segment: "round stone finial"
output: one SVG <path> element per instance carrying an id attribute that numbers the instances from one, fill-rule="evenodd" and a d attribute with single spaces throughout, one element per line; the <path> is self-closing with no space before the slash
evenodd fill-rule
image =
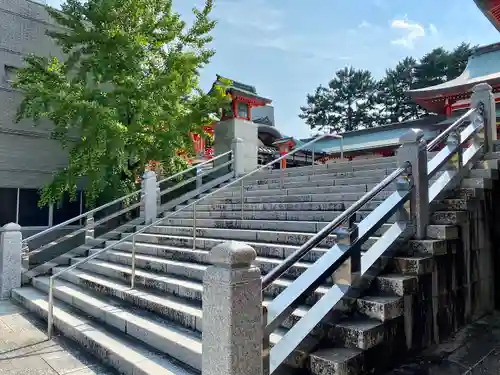
<path id="1" fill-rule="evenodd" d="M 416 143 L 420 141 L 423 137 L 424 136 L 424 132 L 420 129 L 409 129 L 408 131 L 401 136 L 400 135 L 399 141 L 401 144 L 412 143 Z"/>
<path id="2" fill-rule="evenodd" d="M 478 84 L 473 87 L 472 92 L 474 93 L 482 91 L 492 91 L 492 88 L 488 83 L 484 82 L 483 82 Z"/>
<path id="3" fill-rule="evenodd" d="M 3 226 L 3 231 L 19 231 L 21 230 L 21 226 L 18 224 L 11 222 L 12 223 L 8 223 Z"/>
<path id="4" fill-rule="evenodd" d="M 244 243 L 236 241 L 228 241 L 215 246 L 210 252 L 209 259 L 212 264 L 230 268 L 241 268 L 250 266 L 257 256 L 256 251 L 250 246 Z"/>

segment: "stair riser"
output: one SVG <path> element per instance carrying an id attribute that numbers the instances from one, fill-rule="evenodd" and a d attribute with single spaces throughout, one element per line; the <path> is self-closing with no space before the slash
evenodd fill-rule
<path id="1" fill-rule="evenodd" d="M 358 200 L 364 195 L 364 191 L 360 193 L 320 193 L 312 194 L 286 195 L 286 193 L 271 194 L 264 196 L 254 196 L 250 197 L 245 194 L 244 201 L 246 203 L 277 203 L 300 202 L 343 202 L 347 205 L 351 205 Z M 239 194 L 235 196 L 221 197 L 210 197 L 203 201 L 205 204 L 221 204 L 241 204 L 241 198 Z M 381 201 L 388 197 L 393 191 L 383 191 L 375 196 L 374 201 Z M 192 199 L 187 202 L 192 203 L 196 199 Z"/>
<path id="2" fill-rule="evenodd" d="M 201 249 L 210 250 L 217 245 L 228 240 L 234 240 L 256 242 L 263 242 L 283 244 L 286 245 L 301 246 L 315 234 L 301 234 L 282 232 L 249 232 L 245 237 L 239 236 L 233 239 L 230 233 L 223 239 L 209 239 L 197 238 L 195 248 Z M 136 241 L 162 245 L 181 247 L 193 248 L 193 238 L 159 237 L 142 233 L 135 236 Z M 335 237 L 329 236 L 321 243 L 321 247 L 331 247 L 335 242 Z"/>
<path id="3" fill-rule="evenodd" d="M 333 186 L 347 186 L 364 185 L 375 184 L 379 182 L 384 178 L 385 174 L 380 177 L 364 177 L 340 178 L 325 176 L 323 178 L 307 179 L 303 181 L 297 181 L 293 179 L 287 182 L 278 181 L 266 184 L 244 185 L 245 192 L 248 191 L 264 190 L 283 189 L 291 189 L 301 187 L 310 187 Z M 242 187 L 236 184 L 228 188 L 228 191 L 240 191 Z"/>
<path id="4" fill-rule="evenodd" d="M 250 178 L 244 180 L 244 186 L 257 185 L 264 185 L 266 184 L 295 182 L 312 181 L 331 178 L 337 179 L 362 178 L 376 178 L 381 179 L 387 174 L 392 172 L 392 169 L 379 169 L 350 172 L 338 172 L 326 169 L 328 170 L 315 170 L 313 174 L 289 177 L 283 176 L 276 176 L 265 178 L 254 179 Z"/>
<path id="5" fill-rule="evenodd" d="M 85 327 L 76 327 L 70 326 L 61 320 L 56 316 L 54 316 L 53 324 L 65 337 L 74 341 L 97 357 L 105 364 L 110 366 L 118 371 L 122 374 L 129 375 L 139 374 L 143 373 L 140 367 L 140 363 L 136 362 L 132 359 L 128 360 L 100 345 L 86 336 L 82 330 Z M 26 299 L 14 292 L 13 295 L 13 299 L 15 300 L 28 310 L 36 315 L 41 317 L 45 320 L 47 320 L 47 311 L 31 301 Z"/>
<path id="6" fill-rule="evenodd" d="M 136 265 L 137 269 L 142 269 L 148 271 L 162 273 L 183 277 L 194 280 L 201 281 L 203 280 L 204 270 L 190 268 L 146 260 L 136 257 Z M 127 255 L 106 252 L 98 256 L 99 259 L 108 261 L 117 264 L 132 266 L 131 248 L 125 250 L 131 253 Z M 255 263 L 261 270 L 262 274 L 267 274 L 279 264 L 276 262 L 269 262 L 262 258 L 258 258 Z M 307 264 L 300 263 L 291 267 L 288 272 L 283 276 L 294 279 L 301 275 L 307 268 Z M 206 256 L 198 260 L 196 263 L 204 264 L 208 264 L 208 257 Z M 99 250 L 92 250 L 91 253 L 94 253 Z M 326 281 L 328 282 L 332 282 L 332 278 Z"/>
<path id="7" fill-rule="evenodd" d="M 309 187 L 307 188 L 326 187 L 336 187 L 340 190 L 345 189 L 348 187 L 374 185 L 381 181 L 383 178 L 360 178 L 340 179 L 331 178 L 327 179 L 299 182 L 277 183 L 258 185 L 250 185 L 244 186 L 245 195 L 248 192 L 261 192 L 271 190 L 280 190 L 302 188 Z M 236 184 L 224 189 L 224 192 L 228 192 L 241 193 L 241 187 Z"/>
<path id="8" fill-rule="evenodd" d="M 202 332 L 202 320 L 201 315 L 191 314 L 188 308 L 183 313 L 176 309 L 169 308 L 164 305 L 141 297 L 141 293 L 132 290 L 126 291 L 119 290 L 112 288 L 106 287 L 89 279 L 81 278 L 69 271 L 61 275 L 61 279 L 65 280 L 74 284 L 91 290 L 98 293 L 117 298 L 123 301 L 133 304 L 133 305 L 151 312 L 156 313 L 168 319 L 189 329 Z"/>
<path id="9" fill-rule="evenodd" d="M 54 290 L 54 297 L 91 316 L 99 321 L 117 329 L 162 352 L 168 354 L 184 363 L 197 369 L 201 369 L 201 356 L 194 356 L 193 353 L 175 342 L 167 340 L 163 336 L 159 335 L 153 330 L 148 330 L 130 320 L 125 319 L 112 310 L 110 311 L 104 308 L 99 308 L 89 304 L 56 287 Z M 48 293 L 48 284 L 42 283 L 35 279 L 32 285 L 37 289 Z"/>
<path id="10" fill-rule="evenodd" d="M 202 301 L 202 288 L 194 289 L 187 286 L 177 284 L 161 278 L 146 278 L 136 274 L 135 284 L 142 287 L 149 288 L 170 294 L 178 297 L 185 298 L 191 301 L 195 301 L 199 303 Z M 92 263 L 90 261 L 79 266 L 80 269 L 96 273 L 100 275 L 109 277 L 113 279 L 128 283 L 130 283 L 131 277 L 131 272 L 124 272 Z"/>
<path id="11" fill-rule="evenodd" d="M 196 217 L 200 219 L 207 219 L 211 218 L 215 219 L 252 220 L 266 220 L 311 221 L 324 221 L 329 222 L 331 221 L 343 213 L 343 211 L 330 212 L 326 211 L 243 211 L 243 216 L 241 211 L 197 211 Z M 180 211 L 170 216 L 173 218 L 193 218 L 193 212 L 185 211 Z M 355 221 L 359 222 L 365 218 L 371 211 L 357 211 Z M 392 223 L 394 222 L 395 216 L 394 216 L 387 222 Z"/>
<path id="12" fill-rule="evenodd" d="M 394 158 L 393 160 L 369 161 L 356 161 L 345 163 L 333 163 L 316 166 L 314 169 L 310 166 L 295 168 L 287 168 L 285 172 L 283 170 L 277 169 L 270 171 L 263 172 L 262 174 L 255 174 L 256 178 L 272 178 L 276 176 L 280 176 L 284 172 L 286 176 L 302 176 L 317 173 L 326 172 L 326 171 L 335 173 L 344 172 L 368 171 L 376 169 L 393 169 L 398 166 Z"/>
<path id="13" fill-rule="evenodd" d="M 243 211 L 267 211 L 271 210 L 282 211 L 286 210 L 295 211 L 341 211 L 345 210 L 349 203 L 345 204 L 341 202 L 308 202 L 304 203 L 272 203 L 250 204 L 243 204 Z M 202 211 L 216 210 L 217 211 L 232 211 L 241 210 L 241 204 L 219 204 L 221 203 L 205 204 L 197 204 L 197 210 Z M 364 207 L 366 210 L 371 210 L 377 207 L 382 202 L 380 201 L 368 202 Z M 180 205 L 176 208 L 178 209 L 182 208 L 189 211 L 193 211 L 193 206 Z"/>
<path id="14" fill-rule="evenodd" d="M 304 187 L 293 188 L 285 189 L 272 189 L 249 191 L 244 191 L 244 197 L 254 197 L 276 195 L 289 195 L 312 194 L 330 194 L 334 193 L 338 194 L 347 193 L 361 193 L 366 192 L 373 188 L 375 185 L 370 185 L 337 186 Z M 236 197 L 241 197 L 241 191 L 239 190 L 232 191 L 228 190 L 224 190 L 211 196 L 213 198 Z M 387 191 L 395 191 L 395 189 L 388 188 Z"/>

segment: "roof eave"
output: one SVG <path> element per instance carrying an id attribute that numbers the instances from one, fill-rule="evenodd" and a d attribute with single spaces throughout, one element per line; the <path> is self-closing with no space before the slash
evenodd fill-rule
<path id="1" fill-rule="evenodd" d="M 474 0 L 477 6 L 490 22 L 499 32 L 500 30 L 500 20 L 494 17 L 490 11 L 491 9 L 486 3 L 488 2 L 484 0 Z"/>
<path id="2" fill-rule="evenodd" d="M 449 85 L 445 87 L 439 88 L 433 88 L 432 86 L 424 89 L 410 90 L 405 93 L 408 95 L 414 99 L 428 99 L 449 96 L 453 94 L 471 92 L 473 87 L 482 82 L 485 82 L 493 86 L 500 84 L 500 77 L 499 77 L 488 80 L 477 80 L 477 82 L 469 83 L 462 83 L 454 85 Z M 454 81 L 450 81 L 451 84 Z"/>

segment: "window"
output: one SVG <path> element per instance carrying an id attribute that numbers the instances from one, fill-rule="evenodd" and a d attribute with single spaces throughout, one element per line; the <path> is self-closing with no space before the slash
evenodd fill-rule
<path id="1" fill-rule="evenodd" d="M 5 70 L 4 72 L 5 80 L 8 84 L 12 84 L 14 81 L 15 80 L 18 68 L 6 65 L 5 66 Z"/>
<path id="2" fill-rule="evenodd" d="M 16 222 L 17 198 L 17 188 L 0 188 L 0 200 L 2 203 L 0 206 L 0 225 L 2 226 L 10 222 Z"/>
<path id="3" fill-rule="evenodd" d="M 19 198 L 19 225 L 24 226 L 48 226 L 49 210 L 47 205 L 41 208 L 38 207 L 38 204 L 40 197 L 39 191 L 36 189 L 20 189 Z"/>
<path id="4" fill-rule="evenodd" d="M 237 109 L 238 113 L 238 117 L 243 118 L 248 118 L 248 114 L 249 110 L 248 108 L 248 104 L 242 103 L 238 103 L 238 107 Z"/>

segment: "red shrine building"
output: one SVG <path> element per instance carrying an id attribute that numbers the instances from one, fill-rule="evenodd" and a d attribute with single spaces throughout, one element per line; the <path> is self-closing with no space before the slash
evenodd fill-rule
<path id="1" fill-rule="evenodd" d="M 226 92 L 231 98 L 229 105 L 221 109 L 219 116 L 222 121 L 234 118 L 253 122 L 257 124 L 260 143 L 259 150 L 265 152 L 266 150 L 270 153 L 274 152 L 273 142 L 283 137 L 274 126 L 274 108 L 271 106 L 272 100 L 258 95 L 255 87 L 217 75 L 214 85 L 225 85 L 227 88 Z M 208 125 L 203 128 L 205 135 L 195 134 L 191 134 L 194 143 L 195 157 L 191 162 L 196 163 L 213 157 L 214 123 Z M 227 82 L 230 83 L 228 87 Z"/>
<path id="2" fill-rule="evenodd" d="M 500 117 L 500 43 L 490 44 L 476 49 L 470 58 L 466 68 L 459 77 L 444 83 L 429 87 L 409 91 L 408 93 L 417 103 L 430 112 L 443 115 L 453 120 L 465 112 L 470 106 L 470 99 L 473 87 L 478 84 L 484 82 L 492 86 L 495 97 L 497 113 L 497 128 Z"/>

